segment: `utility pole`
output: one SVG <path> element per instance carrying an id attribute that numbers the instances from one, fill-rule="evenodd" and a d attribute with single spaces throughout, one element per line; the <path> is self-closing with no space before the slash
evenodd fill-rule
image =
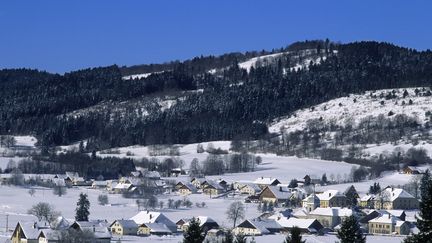
<path id="1" fill-rule="evenodd" d="M 7 213 L 6 215 L 6 234 L 8 231 L 8 219 L 9 215 Z"/>

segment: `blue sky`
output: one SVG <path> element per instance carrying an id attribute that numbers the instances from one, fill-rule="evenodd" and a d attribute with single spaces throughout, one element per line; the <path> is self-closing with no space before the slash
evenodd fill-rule
<path id="1" fill-rule="evenodd" d="M 54 0 L 26 1 L 1 1 L 0 6 L 0 68 L 15 68 L 19 67 L 34 68 L 61 73 L 82 68 L 117 64 L 121 66 L 148 63 L 158 63 L 173 60 L 184 60 L 198 55 L 221 54 L 228 52 L 267 49 L 282 47 L 299 40 L 329 38 L 334 41 L 349 42 L 359 40 L 372 40 L 385 41 L 422 50 L 432 49 L 432 1 L 373 0 L 351 1 L 341 0 L 291 1 L 219 0 L 215 1 L 199 0 L 130 0 L 126 1 L 100 0 L 85 0 L 63 1 Z"/>

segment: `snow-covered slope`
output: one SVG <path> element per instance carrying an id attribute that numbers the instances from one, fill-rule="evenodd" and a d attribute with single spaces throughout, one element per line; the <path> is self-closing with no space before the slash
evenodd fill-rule
<path id="1" fill-rule="evenodd" d="M 136 79 L 146 78 L 151 75 L 154 74 L 161 73 L 165 71 L 160 71 L 162 72 L 154 72 L 148 73 L 136 74 L 125 76 L 122 77 L 123 80 Z"/>
<path id="2" fill-rule="evenodd" d="M 278 118 L 269 125 L 269 130 L 276 133 L 280 132 L 281 128 L 288 132 L 305 129 L 308 121 L 312 119 L 321 119 L 325 121 L 332 121 L 340 125 L 344 124 L 349 119 L 355 123 L 369 116 L 376 117 L 380 115 L 388 116 L 391 111 L 395 115 L 400 114 L 404 114 L 411 117 L 416 117 L 419 123 L 423 124 L 427 121 L 426 112 L 432 112 L 432 96 L 424 96 L 430 89 L 419 87 L 420 95 L 416 95 L 415 88 L 407 88 L 408 95 L 404 98 L 403 95 L 405 89 L 391 89 L 364 92 L 364 94 L 352 94 L 345 97 L 337 98 L 310 108 L 302 109 L 295 112 L 293 116 Z M 387 94 L 392 92 L 395 91 L 395 98 L 388 99 L 384 98 Z"/>

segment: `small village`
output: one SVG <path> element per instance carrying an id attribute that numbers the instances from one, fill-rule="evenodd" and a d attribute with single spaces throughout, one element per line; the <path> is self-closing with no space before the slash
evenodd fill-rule
<path id="1" fill-rule="evenodd" d="M 407 213 L 414 217 L 419 207 L 419 200 L 404 189 L 390 186 L 383 188 L 378 188 L 374 194 L 359 194 L 353 186 L 348 186 L 343 192 L 331 188 L 331 184 L 324 178 L 316 178 L 306 175 L 300 180 L 292 181 L 288 184 L 282 184 L 283 178 L 259 177 L 252 181 L 230 181 L 223 179 L 209 179 L 205 177 L 190 177 L 180 169 L 174 169 L 169 177 L 161 177 L 158 171 L 137 170 L 116 180 L 93 180 L 87 181 L 74 172 L 52 175 L 24 175 L 24 179 L 36 181 L 68 188 L 85 188 L 88 193 L 95 191 L 102 192 L 108 195 L 121 194 L 125 197 L 137 199 L 138 213 L 127 218 L 120 218 L 110 221 L 103 218 L 80 221 L 65 218 L 60 215 L 50 222 L 45 220 L 31 221 L 20 221 L 10 229 L 10 242 L 16 243 L 27 242 L 61 242 L 59 237 L 64 231 L 74 230 L 78 232 L 92 231 L 97 242 L 120 242 L 125 237 L 137 237 L 181 235 L 187 230 L 192 219 L 197 220 L 205 233 L 205 242 L 221 242 L 227 233 L 255 237 L 274 234 L 286 234 L 294 227 L 300 228 L 302 234 L 311 235 L 335 234 L 340 227 L 342 221 L 351 216 L 356 216 L 363 232 L 368 235 L 375 235 L 393 237 L 408 235 L 418 231 L 413 221 L 413 217 L 407 217 Z M 171 219 L 170 216 L 160 211 L 164 206 L 163 202 L 154 202 L 150 199 L 141 199 L 144 191 L 152 193 L 152 197 L 159 195 L 176 195 L 184 199 L 175 201 L 171 198 L 166 206 L 170 208 L 177 208 L 181 206 L 193 207 L 188 197 L 192 195 L 200 195 L 207 200 L 230 198 L 233 203 L 254 205 L 260 213 L 259 217 L 249 218 L 240 216 L 234 219 L 233 226 L 223 225 L 207 215 L 195 215 L 177 220 Z M 420 175 L 424 172 L 414 167 L 406 167 L 399 173 Z M 4 186 L 11 180 L 12 174 L 0 174 L 0 183 Z M 196 207 L 206 207 L 205 202 L 197 203 Z M 326 190 L 320 190 L 321 185 L 329 184 Z"/>

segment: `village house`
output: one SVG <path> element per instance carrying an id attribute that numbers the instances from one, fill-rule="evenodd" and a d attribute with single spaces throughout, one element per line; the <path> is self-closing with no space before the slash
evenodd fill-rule
<path id="1" fill-rule="evenodd" d="M 207 180 L 204 178 L 198 178 L 196 177 L 191 180 L 191 184 L 192 184 L 198 189 L 202 189 L 202 184 Z"/>
<path id="2" fill-rule="evenodd" d="M 95 238 L 95 242 L 98 243 L 110 243 L 111 241 L 112 236 L 107 221 L 103 220 L 91 220 L 89 221 L 76 221 L 70 225 L 69 229 L 70 228 L 81 231 L 89 231 L 93 232 Z"/>
<path id="3" fill-rule="evenodd" d="M 334 207 L 346 207 L 350 205 L 349 201 L 347 197 L 336 190 L 328 190 L 322 193 L 318 193 L 315 195 L 319 198 L 320 202 L 320 206 L 321 208 Z"/>
<path id="4" fill-rule="evenodd" d="M 98 181 L 96 180 L 92 182 L 91 187 L 91 188 L 96 189 L 107 189 L 107 181 Z"/>
<path id="5" fill-rule="evenodd" d="M 323 208 L 319 207 L 309 213 L 308 218 L 311 219 L 316 219 L 325 227 L 332 228 L 332 229 L 339 224 L 345 219 L 353 214 L 353 210 L 346 208 L 335 207 L 329 208 L 331 207 Z"/>
<path id="6" fill-rule="evenodd" d="M 404 190 L 399 188 L 388 187 L 382 191 L 379 196 L 376 196 L 374 200 L 374 209 L 384 209 L 388 210 L 397 209 L 418 209 L 419 205 L 419 201 L 413 196 Z"/>
<path id="7" fill-rule="evenodd" d="M 195 218 L 199 221 L 199 224 L 201 228 L 202 228 L 204 232 L 206 232 L 212 229 L 218 229 L 219 227 L 218 223 L 216 221 L 209 217 L 203 216 L 199 216 Z M 180 227 L 183 232 L 188 230 L 190 220 L 184 220 L 184 222 Z M 178 221 L 177 223 L 179 223 Z"/>
<path id="8" fill-rule="evenodd" d="M 139 225 L 138 228 L 137 234 L 140 236 L 157 235 L 170 235 L 174 232 L 164 224 L 162 223 L 143 223 Z"/>
<path id="9" fill-rule="evenodd" d="M 408 222 L 400 220 L 400 219 L 390 214 L 384 214 L 382 215 L 369 221 L 369 233 L 372 234 L 389 234 L 408 235 L 410 232 L 410 226 Z"/>
<path id="10" fill-rule="evenodd" d="M 225 192 L 225 188 L 221 186 L 221 185 L 214 181 L 208 180 L 204 182 L 203 189 L 202 189 L 204 194 L 212 196 L 218 195 L 224 192 Z"/>
<path id="11" fill-rule="evenodd" d="M 407 167 L 403 168 L 402 172 L 405 174 L 414 175 L 421 174 L 422 172 L 422 171 L 413 166 L 405 166 Z"/>
<path id="12" fill-rule="evenodd" d="M 37 223 L 31 223 L 33 222 L 25 223 L 18 222 L 14 230 L 10 239 L 12 243 L 39 243 L 39 238 L 41 234 L 41 230 L 38 228 Z"/>
<path id="13" fill-rule="evenodd" d="M 318 207 L 320 206 L 320 201 L 318 197 L 317 197 L 315 193 L 313 193 L 307 197 L 306 198 L 302 200 L 302 207 L 306 209 L 307 212 L 310 212 L 314 210 Z"/>
<path id="14" fill-rule="evenodd" d="M 236 235 L 240 234 L 245 235 L 252 236 L 263 235 L 267 235 L 271 233 L 265 226 L 262 222 L 263 221 L 245 220 L 238 225 L 233 229 L 233 233 Z"/>
<path id="15" fill-rule="evenodd" d="M 173 233 L 177 232 L 177 228 L 176 224 L 163 214 L 159 212 L 149 211 L 140 211 L 140 212 L 131 218 L 130 219 L 134 221 L 139 227 L 138 231 L 146 232 L 148 231 L 151 233 L 153 229 L 154 234 L 163 233 L 165 227 L 172 233 Z M 164 225 L 166 226 L 164 227 L 156 224 L 160 224 Z"/>
<path id="16" fill-rule="evenodd" d="M 195 186 L 190 183 L 180 183 L 182 184 L 177 187 L 176 185 L 177 190 L 179 194 L 184 196 L 192 194 L 197 193 L 197 190 Z"/>
<path id="17" fill-rule="evenodd" d="M 323 227 L 319 221 L 315 219 L 305 219 L 290 217 L 291 218 L 284 217 L 280 217 L 280 216 L 275 219 L 278 224 L 281 225 L 283 233 L 284 232 L 290 232 L 290 231 L 293 227 L 297 227 L 300 229 L 302 233 L 310 233 L 308 234 L 318 233 Z"/>
<path id="18" fill-rule="evenodd" d="M 279 179 L 268 177 L 259 177 L 261 178 L 257 178 L 253 183 L 257 185 L 262 189 L 263 189 L 268 186 L 275 186 L 282 183 L 278 180 Z"/>
<path id="19" fill-rule="evenodd" d="M 121 235 L 137 235 L 138 227 L 138 225 L 132 220 L 116 220 L 110 225 L 110 229 L 112 233 L 112 234 Z"/>
<path id="20" fill-rule="evenodd" d="M 291 199 L 292 193 L 288 187 L 278 186 L 268 186 L 263 189 L 259 195 L 259 200 L 262 202 L 272 203 L 275 204 L 285 203 L 289 201 Z"/>
<path id="21" fill-rule="evenodd" d="M 371 195 L 368 194 L 364 196 L 359 199 L 359 206 L 363 208 L 373 208 L 374 206 L 374 197 L 375 196 Z"/>
<path id="22" fill-rule="evenodd" d="M 261 188 L 257 185 L 253 183 L 245 183 L 237 190 L 242 194 L 253 195 L 257 195 L 261 192 Z"/>

